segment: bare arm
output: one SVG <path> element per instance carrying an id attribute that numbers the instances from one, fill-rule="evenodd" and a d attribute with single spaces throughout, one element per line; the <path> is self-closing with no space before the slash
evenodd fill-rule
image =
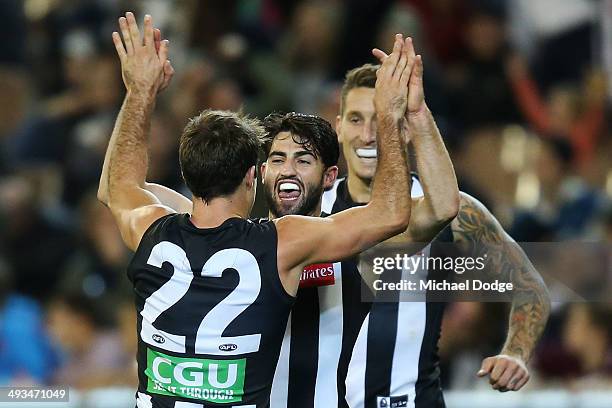
<path id="1" fill-rule="evenodd" d="M 459 190 L 453 166 L 432 114 L 426 106 L 423 110 L 409 114 L 409 129 L 416 155 L 417 169 L 423 190 L 424 196 L 415 200 L 413 208 L 411 222 L 409 226 L 408 234 L 413 242 L 429 242 L 456 216 L 459 210 Z"/>
<path id="2" fill-rule="evenodd" d="M 324 219 L 294 216 L 282 217 L 276 222 L 279 236 L 279 270 L 281 274 L 291 272 L 292 278 L 298 278 L 304 266 L 312 263 L 342 259 L 353 255 L 406 229 L 410 216 L 411 202 L 407 200 L 410 190 L 410 178 L 407 165 L 405 139 L 401 136 L 406 106 L 407 85 L 410 69 L 406 53 L 402 51 L 404 40 L 398 35 L 392 54 L 383 65 L 377 75 L 375 102 L 379 129 L 377 133 L 378 159 L 378 167 L 373 181 L 372 200 L 365 206 L 344 211 Z"/>
<path id="3" fill-rule="evenodd" d="M 125 48 L 117 32 L 112 35 L 121 62 L 123 78 L 127 88 L 127 93 L 112 134 L 105 158 L 105 167 L 100 180 L 99 195 L 102 201 L 109 206 L 118 225 L 125 243 L 130 249 L 135 250 L 147 228 L 157 219 L 173 211 L 162 206 L 155 196 L 144 189 L 144 184 L 148 166 L 148 158 L 146 140 L 150 123 L 150 117 L 155 104 L 155 96 L 164 81 L 164 67 L 167 55 L 167 42 L 163 44 L 158 56 L 155 47 L 151 17 L 145 17 L 144 47 L 133 14 L 128 13 L 127 18 L 121 18 L 120 22 Z"/>
<path id="4" fill-rule="evenodd" d="M 502 391 L 519 389 L 530 379 L 525 365 L 529 360 L 546 324 L 550 310 L 550 298 L 546 287 L 541 277 L 522 250 L 504 230 L 495 218 L 479 201 L 465 193 L 461 193 L 461 205 L 459 213 L 451 225 L 454 241 L 488 244 L 514 243 L 516 245 L 505 245 L 499 256 L 490 257 L 488 262 L 492 262 L 488 269 L 492 271 L 498 279 L 513 283 L 515 295 L 510 314 L 507 339 L 500 355 L 485 359 L 479 375 L 490 374 L 490 381 L 494 388 Z"/>
<path id="5" fill-rule="evenodd" d="M 410 224 L 406 235 L 411 242 L 428 242 L 457 215 L 459 208 L 459 191 L 453 166 L 435 121 L 425 102 L 423 84 L 423 63 L 421 55 L 416 55 L 413 44 L 410 37 L 407 42 L 409 60 L 413 61 L 414 66 L 408 86 L 408 95 L 405 133 L 407 138 L 412 140 L 416 155 L 417 169 L 424 193 L 423 197 L 412 200 L 412 211 Z M 382 62 L 389 58 L 383 51 L 376 49 L 373 54 Z"/>
<path id="6" fill-rule="evenodd" d="M 144 188 L 151 193 L 154 194 L 161 203 L 178 213 L 191 213 L 193 209 L 193 202 L 188 198 L 178 192 L 160 184 L 145 182 Z"/>

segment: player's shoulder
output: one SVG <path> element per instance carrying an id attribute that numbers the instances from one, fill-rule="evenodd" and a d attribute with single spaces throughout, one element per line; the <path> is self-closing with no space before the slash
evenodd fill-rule
<path id="1" fill-rule="evenodd" d="M 142 208 L 143 215 L 142 219 L 146 227 L 142 236 L 142 240 L 159 235 L 173 226 L 178 226 L 178 222 L 181 216 L 185 216 L 187 214 L 180 214 L 161 208 L 148 208 L 146 209 Z M 151 207 L 159 207 L 157 206 L 148 206 Z"/>
<path id="2" fill-rule="evenodd" d="M 276 226 L 274 221 L 264 217 L 260 218 L 253 218 L 245 219 L 244 225 L 247 230 L 251 232 L 258 233 L 268 233 L 272 232 L 276 233 Z"/>

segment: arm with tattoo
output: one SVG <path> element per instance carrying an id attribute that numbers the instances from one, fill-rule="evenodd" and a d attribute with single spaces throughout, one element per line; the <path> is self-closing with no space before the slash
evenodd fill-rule
<path id="1" fill-rule="evenodd" d="M 519 359 L 522 364 L 528 362 L 547 322 L 550 310 L 550 298 L 546 287 L 541 277 L 523 251 L 503 229 L 499 223 L 481 202 L 462 192 L 459 214 L 451 224 L 454 241 L 479 244 L 480 251 L 485 252 L 487 245 L 491 246 L 503 245 L 503 250 L 488 259 L 487 270 L 497 279 L 513 283 L 514 296 L 509 321 L 509 328 L 506 342 L 500 355 Z M 491 373 L 491 383 L 495 389 L 505 390 L 517 390 L 528 381 L 529 376 L 525 371 L 525 376 L 520 377 L 519 367 L 512 367 L 512 361 L 496 361 L 497 356 L 486 359 L 479 374 Z M 501 369 L 495 366 L 501 364 Z"/>

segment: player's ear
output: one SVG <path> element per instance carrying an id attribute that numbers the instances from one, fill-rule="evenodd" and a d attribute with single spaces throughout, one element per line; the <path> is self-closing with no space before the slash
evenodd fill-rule
<path id="1" fill-rule="evenodd" d="M 267 162 L 263 162 L 260 167 L 260 172 L 262 185 L 263 184 L 265 183 L 265 177 L 267 166 L 266 167 Z"/>
<path id="2" fill-rule="evenodd" d="M 338 167 L 336 166 L 330 166 L 325 170 L 323 180 L 323 189 L 326 190 L 332 187 L 336 180 L 338 173 Z"/>
<path id="3" fill-rule="evenodd" d="M 341 133 L 342 135 L 341 128 L 342 119 L 341 115 L 337 115 L 336 117 L 335 126 L 335 130 L 337 134 L 338 140 L 341 144 L 342 141 L 342 138 Z"/>
<path id="4" fill-rule="evenodd" d="M 257 174 L 256 176 L 256 167 L 255 165 L 251 167 L 250 167 L 246 174 L 245 179 L 246 179 L 247 187 L 252 188 L 255 186 Z"/>

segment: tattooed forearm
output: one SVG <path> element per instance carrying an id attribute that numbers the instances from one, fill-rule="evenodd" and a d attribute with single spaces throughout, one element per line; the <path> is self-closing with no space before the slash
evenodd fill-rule
<path id="1" fill-rule="evenodd" d="M 502 354 L 508 354 L 518 356 L 525 361 L 529 360 L 537 342 L 543 332 L 550 310 L 550 301 L 547 289 L 541 277 L 522 250 L 503 229 L 490 212 L 479 201 L 468 195 L 461 192 L 461 204 L 459 213 L 451 225 L 454 241 L 468 244 L 476 251 L 475 256 L 482 256 L 487 253 L 487 266 L 484 271 L 490 278 L 513 283 L 513 299 L 509 322 L 509 330 Z"/>

